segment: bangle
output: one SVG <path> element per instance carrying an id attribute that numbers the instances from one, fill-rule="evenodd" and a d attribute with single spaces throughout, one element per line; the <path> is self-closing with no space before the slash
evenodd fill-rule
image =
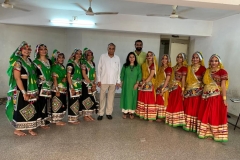
<path id="1" fill-rule="evenodd" d="M 21 90 L 21 91 L 23 95 L 27 93 L 26 92 L 25 90 Z"/>
<path id="2" fill-rule="evenodd" d="M 186 88 L 182 88 L 182 91 L 186 90 L 184 89 Z"/>
<path id="3" fill-rule="evenodd" d="M 58 91 L 58 87 L 54 88 L 57 90 L 55 91 Z"/>
<path id="4" fill-rule="evenodd" d="M 162 90 L 163 92 L 165 88 L 163 86 Z"/>
<path id="5" fill-rule="evenodd" d="M 71 83 L 70 88 L 73 89 L 73 85 Z"/>
<path id="6" fill-rule="evenodd" d="M 225 101 L 226 100 L 226 96 L 223 96 L 223 100 Z"/>

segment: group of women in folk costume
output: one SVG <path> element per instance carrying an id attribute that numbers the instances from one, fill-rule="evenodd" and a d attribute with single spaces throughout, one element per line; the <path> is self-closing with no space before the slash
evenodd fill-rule
<path id="1" fill-rule="evenodd" d="M 171 61 L 169 55 L 163 55 L 159 69 L 156 62 L 154 54 L 148 51 L 145 63 L 142 66 L 142 78 L 138 78 L 141 74 L 129 74 L 132 65 L 139 66 L 132 62 L 129 66 L 125 64 L 122 69 L 121 79 L 123 83 L 121 99 L 120 105 L 123 113 L 123 118 L 126 118 L 127 113 L 133 114 L 135 109 L 136 115 L 146 120 L 153 121 L 163 121 L 167 124 L 174 127 L 182 126 L 184 130 L 188 131 L 197 132 L 199 138 L 213 138 L 215 141 L 224 142 L 228 140 L 227 112 L 226 93 L 228 85 L 228 73 L 223 69 L 223 65 L 219 56 L 215 54 L 210 57 L 209 62 L 209 68 L 205 68 L 203 56 L 200 52 L 195 52 L 192 56 L 192 61 L 191 65 L 187 65 L 186 56 L 184 53 L 179 53 L 176 58 L 177 64 L 173 67 L 171 67 Z M 133 96 L 137 85 L 139 86 L 138 94 L 138 98 Z M 135 58 L 130 52 L 126 60 L 131 62 L 131 57 Z M 127 100 L 131 96 L 132 101 Z M 137 100 L 137 106 L 135 102 L 133 102 Z"/>
<path id="2" fill-rule="evenodd" d="M 91 50 L 86 50 L 86 58 L 81 61 L 82 53 L 81 49 L 75 49 L 70 58 L 67 65 L 67 70 L 63 64 L 65 57 L 65 55 L 54 49 L 51 61 L 48 56 L 48 51 L 46 45 L 42 44 L 37 45 L 34 56 L 35 60 L 31 61 L 30 57 L 31 49 L 30 45 L 24 41 L 23 41 L 10 57 L 10 65 L 7 72 L 9 76 L 9 84 L 10 88 L 8 94 L 8 101 L 6 107 L 6 114 L 9 120 L 15 129 L 14 134 L 25 137 L 26 133 L 24 130 L 28 130 L 29 134 L 34 135 L 38 134 L 32 130 L 40 126 L 45 129 L 49 128 L 49 123 L 56 123 L 56 125 L 65 125 L 66 123 L 62 121 L 65 115 L 68 106 L 68 122 L 75 124 L 79 123 L 78 119 L 80 115 L 88 116 L 84 120 L 92 121 L 91 113 L 97 110 L 98 104 L 95 97 L 96 88 L 95 86 L 95 65 L 93 61 L 93 54 Z M 67 104 L 67 92 L 69 96 L 68 105 Z M 84 84 L 87 89 L 81 89 Z"/>

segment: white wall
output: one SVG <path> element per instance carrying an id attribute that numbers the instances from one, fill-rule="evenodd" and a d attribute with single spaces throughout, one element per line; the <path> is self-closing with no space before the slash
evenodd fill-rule
<path id="1" fill-rule="evenodd" d="M 216 54 L 220 55 L 221 58 L 226 70 L 228 71 L 229 77 L 229 87 L 227 95 L 228 101 L 228 106 L 229 104 L 228 111 L 231 113 L 237 115 L 240 113 L 240 105 L 236 103 L 232 103 L 229 99 L 229 98 L 236 97 L 240 98 L 240 88 L 239 81 L 240 75 L 239 77 L 240 69 L 240 44 L 239 46 L 240 38 L 240 15 L 235 15 L 230 17 L 229 17 L 218 20 L 214 22 L 213 29 L 213 36 L 211 37 L 203 38 L 199 38 L 199 37 L 194 39 L 194 51 L 202 51 L 203 55 L 205 59 L 205 64 L 208 64 L 208 61 L 211 55 L 216 53 Z"/>
<path id="2" fill-rule="evenodd" d="M 75 48 L 83 49 L 85 46 L 93 50 L 95 59 L 94 60 L 97 65 L 100 55 L 107 52 L 107 45 L 112 41 L 116 46 L 116 53 L 120 58 L 122 65 L 125 61 L 126 57 L 129 52 L 134 50 L 134 44 L 135 40 L 139 39 L 143 40 L 144 45 L 143 50 L 146 51 L 150 50 L 154 52 L 158 58 L 159 51 L 160 39 L 160 35 L 156 34 L 152 34 L 123 32 L 96 31 L 96 30 L 70 29 L 56 28 L 42 27 L 24 26 L 8 25 L 0 24 L 0 30 L 3 32 L 0 32 L 0 52 L 1 56 L 0 63 L 0 72 L 2 75 L 0 78 L 1 89 L 0 92 L 0 97 L 5 97 L 8 90 L 8 77 L 6 73 L 9 63 L 9 58 L 22 41 L 24 40 L 31 44 L 33 51 L 31 57 L 33 59 L 34 52 L 36 44 L 42 43 L 47 44 L 49 52 L 49 56 L 51 56 L 53 50 L 57 49 L 66 54 L 65 65 L 68 59 Z M 117 91 L 120 92 L 121 90 Z"/>
<path id="3" fill-rule="evenodd" d="M 0 84 L 1 88 L 0 93 L 0 97 L 6 97 L 6 94 L 9 88 L 8 87 L 8 78 L 9 78 L 6 73 L 7 69 L 9 65 L 9 58 L 16 49 L 20 44 L 23 41 L 25 41 L 32 45 L 32 50 L 31 58 L 33 58 L 35 47 L 38 43 L 43 43 L 47 45 L 49 50 L 49 54 L 50 56 L 53 50 L 53 49 L 57 48 L 60 50 L 65 51 L 66 46 L 65 29 L 54 28 L 44 27 L 46 28 L 39 27 L 21 26 L 0 24 L 0 56 L 1 54 L 0 63 L 0 74 L 1 72 L 0 80 Z"/>

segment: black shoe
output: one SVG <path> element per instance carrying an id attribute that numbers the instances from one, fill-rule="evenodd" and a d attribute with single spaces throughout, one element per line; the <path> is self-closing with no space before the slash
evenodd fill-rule
<path id="1" fill-rule="evenodd" d="M 110 121 L 112 118 L 112 116 L 110 115 L 106 115 L 106 116 Z"/>
<path id="2" fill-rule="evenodd" d="M 98 116 L 97 120 L 99 120 L 99 121 L 103 119 L 103 116 Z"/>

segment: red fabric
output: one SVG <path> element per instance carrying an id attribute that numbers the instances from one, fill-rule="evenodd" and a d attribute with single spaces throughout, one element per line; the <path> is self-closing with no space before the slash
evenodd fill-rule
<path id="1" fill-rule="evenodd" d="M 169 97 L 168 106 L 166 111 L 172 113 L 177 112 L 184 111 L 183 105 L 183 101 L 182 90 L 178 85 L 178 88 L 177 89 L 172 91 L 171 93 L 170 91 Z"/>
<path id="2" fill-rule="evenodd" d="M 150 70 L 155 70 L 154 65 L 154 63 L 152 63 L 149 67 Z"/>
<path id="3" fill-rule="evenodd" d="M 181 68 L 176 71 L 175 72 L 175 78 L 176 80 L 181 81 L 183 76 L 186 76 L 187 74 L 187 67 L 183 66 Z"/>
<path id="4" fill-rule="evenodd" d="M 156 97 L 156 104 L 159 105 L 163 105 L 164 107 L 164 102 L 163 97 L 159 94 L 157 94 Z"/>
<path id="5" fill-rule="evenodd" d="M 198 67 L 200 68 L 195 72 L 195 74 L 199 81 L 202 81 L 204 74 L 206 70 L 207 69 L 203 66 Z"/>
<path id="6" fill-rule="evenodd" d="M 215 126 L 227 124 L 227 108 L 224 103 L 223 99 L 221 95 L 217 95 L 219 96 L 210 97 L 206 99 L 201 99 L 200 107 L 198 113 L 198 119 L 201 123 L 213 125 L 217 125 Z"/>
<path id="7" fill-rule="evenodd" d="M 224 80 L 228 80 L 228 74 L 224 69 L 220 69 L 220 70 L 214 73 L 211 73 L 211 75 L 214 81 L 220 86 L 221 86 L 221 81 Z"/>
<path id="8" fill-rule="evenodd" d="M 187 115 L 194 116 L 192 117 L 197 117 L 199 108 L 200 107 L 201 97 L 202 96 L 197 96 L 193 97 L 189 97 L 184 99 L 184 113 Z"/>
<path id="9" fill-rule="evenodd" d="M 165 71 L 166 76 L 171 76 L 172 72 L 172 68 L 171 67 L 167 67 L 164 71 Z"/>

